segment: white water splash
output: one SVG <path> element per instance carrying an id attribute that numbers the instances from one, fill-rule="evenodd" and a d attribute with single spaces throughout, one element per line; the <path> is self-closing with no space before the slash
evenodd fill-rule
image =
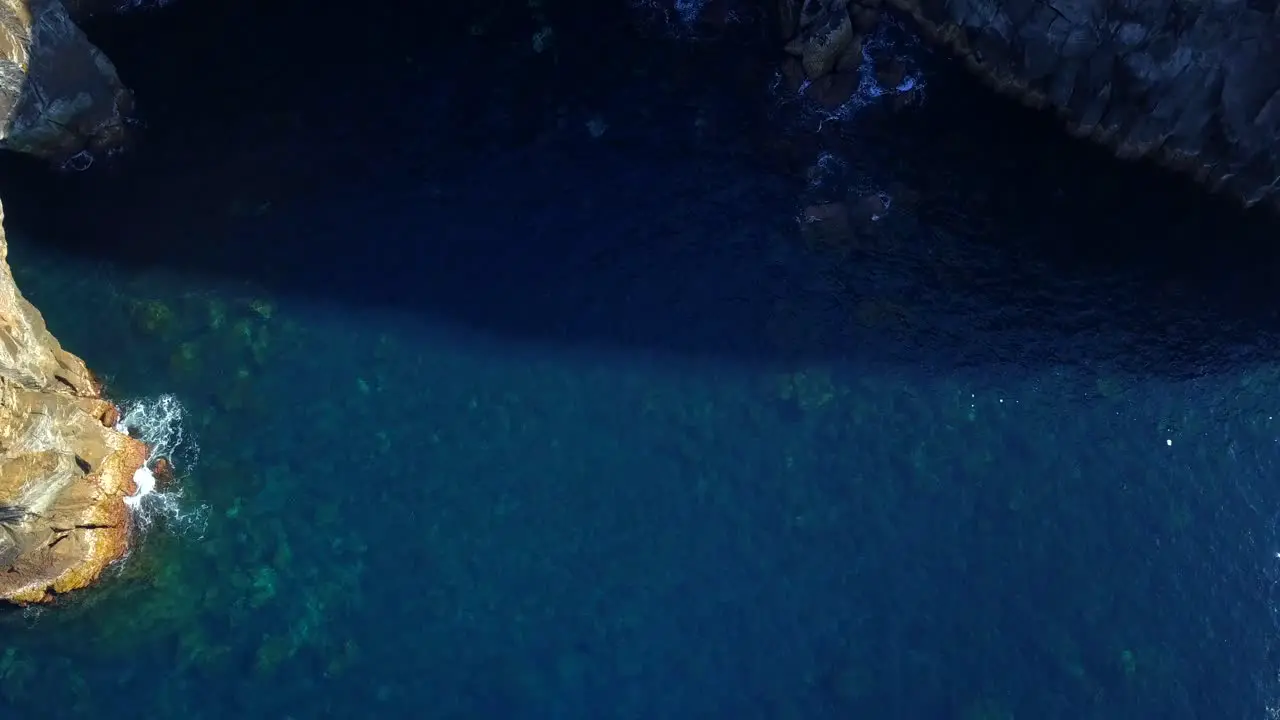
<path id="1" fill-rule="evenodd" d="M 186 409 L 175 396 L 167 394 L 152 398 L 142 399 L 126 404 L 116 429 L 145 443 L 150 448 L 146 464 L 135 473 L 134 480 L 139 490 L 124 501 L 134 511 L 139 527 L 145 531 L 160 516 L 184 534 L 202 536 L 209 510 L 203 505 L 192 508 L 182 501 L 183 489 L 180 481 L 191 473 L 199 457 L 199 448 L 188 436 L 186 427 L 188 418 Z M 174 478 L 168 487 L 157 489 L 153 469 L 159 460 L 166 460 L 174 469 Z"/>
<path id="2" fill-rule="evenodd" d="M 125 504 L 136 510 L 141 507 L 143 499 L 150 495 L 155 491 L 156 479 L 154 474 L 148 467 L 144 466 L 137 469 L 133 476 L 133 480 L 137 489 L 134 495 L 129 496 L 124 499 Z"/>
<path id="3" fill-rule="evenodd" d="M 828 121 L 843 122 L 853 119 L 863 109 L 888 97 L 903 96 L 916 104 L 924 101 L 925 80 L 921 71 L 915 67 L 914 56 L 920 52 L 917 39 L 904 31 L 895 21 L 882 20 L 881 26 L 866 39 L 861 50 L 862 60 L 857 69 L 858 87 L 845 102 L 833 108 L 828 108 L 806 95 L 812 81 L 804 80 L 794 93 L 787 92 L 786 82 L 781 70 L 775 72 L 770 83 L 770 91 L 779 105 L 798 103 L 807 121 L 815 121 L 820 131 Z M 876 57 L 891 55 L 909 68 L 896 87 L 882 86 L 876 74 Z"/>

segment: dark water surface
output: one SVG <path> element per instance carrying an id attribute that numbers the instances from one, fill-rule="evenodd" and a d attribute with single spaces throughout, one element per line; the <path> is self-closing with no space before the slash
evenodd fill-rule
<path id="1" fill-rule="evenodd" d="M 137 550 L 104 586 L 47 610 L 4 615 L 0 701 L 13 717 L 844 718 L 1269 718 L 1276 695 L 1280 506 L 1275 224 L 1241 216 L 1165 177 L 1111 162 L 980 92 L 916 48 L 928 85 L 926 103 L 896 113 L 873 103 L 851 119 L 820 123 L 768 89 L 771 62 L 753 62 L 749 39 L 683 40 L 636 28 L 622 6 L 554 15 L 555 52 L 532 52 L 540 20 L 506 9 L 416 21 L 278 4 L 258 9 L 185 0 L 173 9 L 91 28 L 136 91 L 149 124 L 130 158 L 80 175 L 48 177 L 11 158 L 0 176 L 15 275 L 62 342 L 105 376 L 118 399 L 155 415 L 181 405 L 180 488 L 150 506 Z M 896 199 L 889 214 L 838 244 L 815 242 L 795 221 L 806 204 L 883 190 Z"/>

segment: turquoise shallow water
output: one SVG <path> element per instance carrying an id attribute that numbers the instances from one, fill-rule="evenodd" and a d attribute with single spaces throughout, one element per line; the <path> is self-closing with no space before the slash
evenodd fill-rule
<path id="1" fill-rule="evenodd" d="M 433 50 L 383 34 L 363 50 L 389 70 L 375 82 L 339 58 L 283 85 L 231 70 L 202 86 L 164 84 L 212 63 L 197 38 L 170 30 L 134 56 L 104 44 L 151 106 L 150 126 L 130 163 L 106 173 L 51 179 L 19 169 L 2 178 L 15 276 L 62 342 L 102 374 L 122 404 L 173 397 L 185 411 L 178 481 L 127 561 L 99 588 L 46 610 L 4 614 L 0 696 L 5 712 L 45 717 L 816 718 L 1265 718 L 1276 698 L 1277 452 L 1276 319 L 1268 304 L 1274 255 L 1249 243 L 1269 232 L 1154 176 L 1106 163 L 1000 107 L 955 127 L 973 89 L 934 67 L 926 109 L 816 130 L 781 112 L 755 119 L 750 93 L 699 93 L 716 82 L 655 62 L 646 72 L 582 74 L 568 43 L 560 64 L 537 64 L 502 42 L 449 52 L 490 86 L 427 72 Z M 871 188 L 909 196 L 916 195 L 843 246 L 813 241 L 794 221 L 803 206 Z M 295 69 L 300 57 L 245 40 L 244 66 Z M 754 123 L 798 135 L 786 149 L 761 141 Z M 600 140 L 582 128 L 597 113 L 611 122 Z M 200 97 L 204 122 L 195 122 L 183 94 Z"/>

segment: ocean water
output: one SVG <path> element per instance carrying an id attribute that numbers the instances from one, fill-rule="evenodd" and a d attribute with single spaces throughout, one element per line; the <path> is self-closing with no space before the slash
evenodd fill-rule
<path id="1" fill-rule="evenodd" d="M 903 35 L 889 34 L 926 88 L 922 100 L 895 111 L 873 93 L 839 115 L 779 92 L 747 16 L 739 29 L 673 28 L 626 5 L 585 13 L 458 12 L 425 29 L 383 9 L 359 20 L 280 4 L 258 9 L 183 0 L 168 9 L 89 27 L 137 91 L 145 123 L 130 154 L 80 173 L 51 175 L 10 157 L 0 176 L 15 276 L 64 345 L 83 357 L 177 466 L 179 479 L 142 504 L 137 548 L 97 589 L 1 617 L 0 706 L 8 716 L 127 718 L 956 718 L 1273 718 L 1279 705 L 1280 377 L 1272 219 L 1246 216 L 1166 176 L 1111 161 L 981 91 Z M 883 216 L 830 243 L 797 220 L 814 203 L 878 193 L 893 201 Z"/>

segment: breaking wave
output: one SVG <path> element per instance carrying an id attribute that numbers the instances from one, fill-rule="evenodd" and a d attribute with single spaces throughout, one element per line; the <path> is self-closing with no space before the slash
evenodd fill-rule
<path id="1" fill-rule="evenodd" d="M 861 110 L 895 96 L 906 98 L 909 103 L 924 103 L 926 82 L 917 58 L 923 51 L 917 38 L 892 18 L 883 18 L 877 28 L 864 42 L 861 50 L 862 60 L 857 69 L 858 79 L 856 88 L 849 98 L 838 106 L 829 108 L 808 97 L 810 81 L 806 80 L 793 91 L 789 91 L 781 70 L 775 71 L 769 90 L 779 108 L 790 105 L 799 105 L 803 127 L 821 129 L 825 123 L 849 121 L 858 115 Z M 891 57 L 903 65 L 903 74 L 894 87 L 885 86 L 875 72 L 878 59 Z"/>
<path id="2" fill-rule="evenodd" d="M 188 431 L 189 416 L 185 408 L 175 395 L 165 394 L 154 398 L 139 399 L 125 404 L 116 429 L 145 443 L 149 449 L 147 463 L 134 475 L 139 491 L 125 501 L 134 512 L 139 527 L 145 531 L 162 518 L 182 535 L 202 536 L 207 522 L 208 507 L 204 505 L 191 506 L 183 500 L 183 480 L 188 477 L 198 462 L 199 448 Z M 162 487 L 157 486 L 154 471 L 159 463 L 167 463 L 173 469 L 173 478 Z"/>

